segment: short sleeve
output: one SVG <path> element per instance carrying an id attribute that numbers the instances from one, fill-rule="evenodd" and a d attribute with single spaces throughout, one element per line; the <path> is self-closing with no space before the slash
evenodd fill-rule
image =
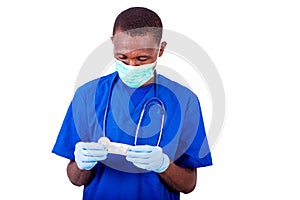
<path id="1" fill-rule="evenodd" d="M 67 158 L 71 160 L 74 160 L 74 152 L 76 143 L 80 141 L 80 140 L 77 133 L 73 117 L 72 110 L 72 102 L 69 107 L 65 117 L 59 133 L 55 144 L 53 148 L 52 153 L 54 153 L 60 156 Z"/>
<path id="2" fill-rule="evenodd" d="M 176 154 L 182 155 L 174 162 L 182 167 L 191 168 L 196 168 L 208 166 L 212 165 L 212 160 L 210 150 L 207 139 L 203 120 L 202 113 L 199 101 L 197 97 L 193 97 L 195 98 L 191 98 L 185 110 L 183 126 L 182 133 L 180 139 L 180 146 Z"/>
<path id="3" fill-rule="evenodd" d="M 84 93 L 82 88 L 79 88 L 76 92 L 70 105 L 68 109 L 60 130 L 55 144 L 53 149 L 52 152 L 60 156 L 67 158 L 71 160 L 74 160 L 74 152 L 76 143 L 82 140 L 83 138 L 79 136 L 79 133 L 87 131 L 82 129 L 86 128 L 85 123 L 86 119 L 85 110 L 86 109 L 85 102 Z"/>

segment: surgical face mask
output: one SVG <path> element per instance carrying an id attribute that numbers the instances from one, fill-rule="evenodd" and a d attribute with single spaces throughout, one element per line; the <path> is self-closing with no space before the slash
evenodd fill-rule
<path id="1" fill-rule="evenodd" d="M 116 70 L 118 73 L 120 78 L 128 87 L 133 88 L 138 88 L 144 84 L 154 76 L 154 69 L 156 65 L 156 60 L 154 63 L 146 64 L 138 66 L 134 66 L 128 65 L 116 59 L 115 61 L 116 63 Z"/>

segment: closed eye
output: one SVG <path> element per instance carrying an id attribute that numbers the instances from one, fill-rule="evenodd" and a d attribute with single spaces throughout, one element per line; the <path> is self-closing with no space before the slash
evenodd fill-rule
<path id="1" fill-rule="evenodd" d="M 137 60 L 141 61 L 145 61 L 149 59 L 149 57 L 147 56 L 141 56 L 137 57 Z"/>
<path id="2" fill-rule="evenodd" d="M 122 54 L 118 54 L 117 57 L 118 59 L 122 60 L 127 59 L 127 56 L 126 56 Z"/>

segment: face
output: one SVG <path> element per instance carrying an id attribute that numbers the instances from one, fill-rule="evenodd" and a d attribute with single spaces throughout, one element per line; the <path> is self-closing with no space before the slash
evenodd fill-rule
<path id="1" fill-rule="evenodd" d="M 162 56 L 164 49 L 166 45 L 166 42 L 162 42 L 162 43 L 158 45 L 154 37 L 149 33 L 143 36 L 131 36 L 125 33 L 126 32 L 116 31 L 116 34 L 112 38 L 112 40 L 114 47 L 113 53 L 115 58 L 129 65 L 133 66 L 137 66 L 151 63 L 155 62 L 158 56 Z"/>

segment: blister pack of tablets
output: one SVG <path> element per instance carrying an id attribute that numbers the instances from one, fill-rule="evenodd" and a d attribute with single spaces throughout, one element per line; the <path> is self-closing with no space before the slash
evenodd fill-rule
<path id="1" fill-rule="evenodd" d="M 122 155 L 126 155 L 128 150 L 131 146 L 131 145 L 121 143 L 113 142 L 110 141 L 109 138 L 105 137 L 101 137 L 100 139 L 99 137 L 98 143 L 101 143 L 104 147 L 105 148 L 107 149 L 108 153 Z"/>

